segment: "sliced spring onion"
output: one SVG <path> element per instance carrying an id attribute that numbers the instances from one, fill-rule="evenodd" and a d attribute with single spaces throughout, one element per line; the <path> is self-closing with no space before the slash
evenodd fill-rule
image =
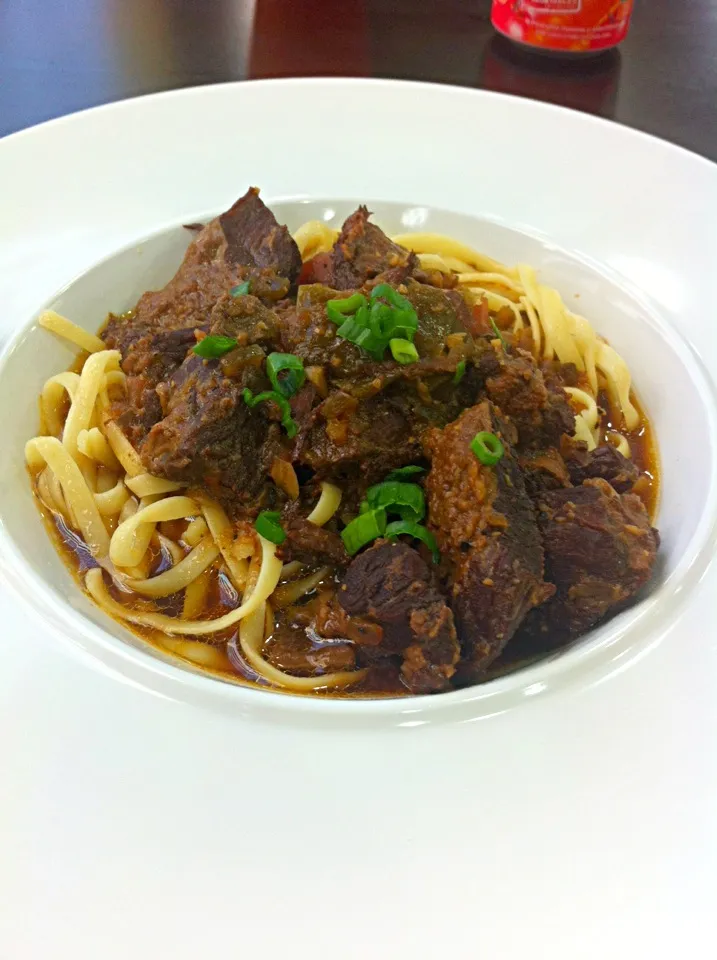
<path id="1" fill-rule="evenodd" d="M 408 535 L 420 540 L 430 549 L 434 563 L 440 562 L 440 554 L 435 537 L 430 530 L 421 524 L 411 521 L 402 520 L 389 523 L 386 528 L 385 535 L 388 538 L 394 538 L 403 535 Z"/>
<path id="2" fill-rule="evenodd" d="M 193 352 L 198 356 L 209 359 L 216 359 L 223 356 L 232 350 L 237 346 L 237 341 L 232 338 L 220 335 L 209 335 L 197 342 L 193 348 Z"/>
<path id="3" fill-rule="evenodd" d="M 342 540 L 349 555 L 353 555 L 366 545 L 384 534 L 387 527 L 386 511 L 381 509 L 372 509 L 360 514 L 349 523 L 341 533 Z"/>
<path id="4" fill-rule="evenodd" d="M 407 310 L 391 307 L 379 301 L 374 301 L 368 313 L 368 323 L 374 333 L 385 340 L 396 338 L 406 339 L 412 342 L 415 336 L 418 325 L 417 315 L 413 309 Z"/>
<path id="5" fill-rule="evenodd" d="M 389 345 L 393 358 L 400 364 L 405 365 L 417 362 L 419 358 L 418 352 L 414 344 L 408 340 L 399 338 L 393 338 L 389 340 Z"/>
<path id="6" fill-rule="evenodd" d="M 261 511 L 257 517 L 254 525 L 258 534 L 270 542 L 276 545 L 282 544 L 286 539 L 286 533 L 281 525 L 279 521 L 281 514 L 277 511 Z"/>
<path id="7" fill-rule="evenodd" d="M 386 479 L 387 481 L 396 480 L 402 480 L 407 477 L 419 474 L 425 472 L 425 468 L 418 465 L 409 465 L 393 470 L 387 475 Z"/>
<path id="8" fill-rule="evenodd" d="M 230 293 L 230 297 L 236 298 L 248 294 L 250 290 L 251 280 L 247 280 L 231 288 Z"/>
<path id="9" fill-rule="evenodd" d="M 337 324 L 342 324 L 348 315 L 355 314 L 362 307 L 367 307 L 367 299 L 361 294 L 357 293 L 347 298 L 330 300 L 326 302 L 326 307 L 327 315 L 331 321 Z"/>
<path id="10" fill-rule="evenodd" d="M 370 307 L 365 296 L 358 293 L 343 299 L 330 300 L 326 303 L 327 317 L 338 326 L 337 335 L 359 346 L 377 360 L 382 360 L 391 340 L 403 341 L 412 345 L 418 326 L 417 314 L 411 303 L 388 284 L 379 284 L 371 293 Z M 418 355 L 412 356 L 415 348 L 401 349 L 402 363 L 416 362 Z"/>
<path id="11" fill-rule="evenodd" d="M 452 381 L 454 385 L 459 385 L 464 376 L 466 368 L 466 360 L 462 360 L 458 362 Z"/>
<path id="12" fill-rule="evenodd" d="M 409 483 L 393 480 L 389 480 L 370 487 L 366 493 L 366 500 L 372 509 L 385 509 L 387 513 L 398 514 L 403 520 L 420 521 L 425 515 L 426 509 L 423 489 L 415 483 Z"/>
<path id="13" fill-rule="evenodd" d="M 337 331 L 337 336 L 347 340 L 362 348 L 378 361 L 382 360 L 385 350 L 386 343 L 377 337 L 370 329 L 354 317 L 347 317 Z"/>
<path id="14" fill-rule="evenodd" d="M 409 300 L 387 283 L 381 283 L 374 287 L 371 292 L 370 297 L 371 301 L 383 299 L 392 306 L 402 309 L 414 312 L 413 306 Z"/>
<path id="15" fill-rule="evenodd" d="M 490 318 L 490 323 L 494 332 L 500 341 L 504 351 L 507 351 L 507 346 L 505 341 L 500 330 L 497 326 L 493 318 Z"/>
<path id="16" fill-rule="evenodd" d="M 487 466 L 493 466 L 504 456 L 504 446 L 497 436 L 487 431 L 481 431 L 475 435 L 470 445 L 472 451 L 481 463 Z"/>
<path id="17" fill-rule="evenodd" d="M 256 407 L 259 403 L 267 401 L 275 403 L 279 408 L 281 412 L 281 423 L 290 439 L 294 438 L 298 431 L 298 426 L 291 416 L 291 410 L 288 402 L 284 396 L 276 391 L 265 391 L 254 396 L 249 388 L 245 388 L 242 394 L 245 403 L 251 408 Z"/>
<path id="18" fill-rule="evenodd" d="M 288 398 L 295 394 L 303 384 L 306 378 L 306 374 L 302 360 L 293 354 L 279 353 L 273 352 L 266 358 L 266 372 L 274 390 Z"/>

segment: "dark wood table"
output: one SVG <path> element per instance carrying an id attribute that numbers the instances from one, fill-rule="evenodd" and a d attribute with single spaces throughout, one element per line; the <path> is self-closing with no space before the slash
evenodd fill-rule
<path id="1" fill-rule="evenodd" d="M 4 0 L 0 5 L 0 135 L 86 107 L 152 91 L 249 78 L 283 76 L 339 75 L 411 78 L 504 91 L 579 108 L 642 129 L 717 160 L 717 3 L 713 0 L 637 0 L 631 32 L 619 52 L 591 62 L 563 63 L 522 55 L 494 33 L 489 21 L 490 0 L 121 0 Z"/>

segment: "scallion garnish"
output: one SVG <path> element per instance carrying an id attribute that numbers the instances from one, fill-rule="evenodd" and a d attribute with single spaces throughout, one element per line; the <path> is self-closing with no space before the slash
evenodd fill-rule
<path id="1" fill-rule="evenodd" d="M 347 552 L 352 556 L 369 543 L 385 533 L 387 520 L 385 509 L 370 509 L 360 514 L 349 523 L 340 534 Z"/>
<path id="2" fill-rule="evenodd" d="M 284 396 L 277 391 L 265 391 L 254 396 L 252 392 L 249 388 L 244 388 L 242 395 L 245 403 L 252 408 L 263 402 L 273 402 L 279 407 L 281 414 L 281 423 L 287 434 L 290 439 L 294 438 L 298 431 L 298 426 L 291 416 L 291 410 L 288 402 Z"/>
<path id="3" fill-rule="evenodd" d="M 492 433 L 487 431 L 481 431 L 475 435 L 470 445 L 472 451 L 481 463 L 487 466 L 493 466 L 504 456 L 504 446 L 498 437 Z"/>
<path id="4" fill-rule="evenodd" d="M 280 514 L 278 511 L 262 511 L 257 517 L 254 525 L 257 533 L 265 539 L 276 545 L 282 544 L 286 539 L 286 533 L 279 522 Z"/>
<path id="5" fill-rule="evenodd" d="M 389 346 L 393 357 L 398 363 L 405 365 L 417 362 L 419 358 L 415 345 L 408 340 L 399 338 L 393 338 L 389 340 Z"/>
<path id="6" fill-rule="evenodd" d="M 304 383 L 306 376 L 302 360 L 292 354 L 276 353 L 270 353 L 266 360 L 266 371 L 273 388 L 287 398 L 293 396 Z"/>
<path id="7" fill-rule="evenodd" d="M 411 521 L 402 520 L 392 522 L 387 525 L 385 532 L 385 536 L 391 539 L 403 535 L 407 535 L 420 540 L 428 547 L 432 554 L 433 562 L 437 564 L 440 560 L 440 554 L 435 537 L 429 529 L 421 524 Z"/>
<path id="8" fill-rule="evenodd" d="M 230 293 L 230 297 L 236 298 L 248 294 L 250 290 L 251 280 L 247 280 L 231 288 Z"/>
<path id="9" fill-rule="evenodd" d="M 383 360 L 386 349 L 392 340 L 402 341 L 398 348 L 402 363 L 415 362 L 418 358 L 413 342 L 418 326 L 417 314 L 411 303 L 388 284 L 379 284 L 370 294 L 370 306 L 365 296 L 358 293 L 346 298 L 330 300 L 326 303 L 327 317 L 338 326 L 337 335 L 359 346 L 377 360 Z M 410 346 L 404 348 L 403 341 Z"/>
<path id="10" fill-rule="evenodd" d="M 423 489 L 415 483 L 408 483 L 395 480 L 388 480 L 368 488 L 366 495 L 366 500 L 372 509 L 383 508 L 388 513 L 396 514 L 405 520 L 420 521 L 425 515 L 426 509 Z"/>
<path id="11" fill-rule="evenodd" d="M 364 325 L 355 317 L 346 317 L 337 331 L 337 336 L 347 340 L 362 348 L 378 361 L 383 359 L 386 344 L 374 334 L 368 326 Z"/>
<path id="12" fill-rule="evenodd" d="M 466 360 L 462 360 L 458 362 L 452 381 L 454 385 L 459 385 L 464 376 L 466 368 Z"/>
<path id="13" fill-rule="evenodd" d="M 221 335 L 207 335 L 193 346 L 193 353 L 205 359 L 216 359 L 221 357 L 232 350 L 238 345 L 235 339 Z"/>
<path id="14" fill-rule="evenodd" d="M 367 300 L 363 295 L 357 293 L 348 298 L 338 299 L 333 299 L 326 302 L 327 315 L 331 321 L 339 325 L 343 323 L 347 315 L 354 314 L 358 311 L 360 307 L 367 307 Z"/>
<path id="15" fill-rule="evenodd" d="M 507 346 L 505 341 L 500 330 L 497 326 L 494 319 L 490 317 L 490 323 L 494 332 L 500 341 L 504 351 L 507 351 Z"/>
<path id="16" fill-rule="evenodd" d="M 409 465 L 393 470 L 387 475 L 386 479 L 387 481 L 396 480 L 402 480 L 407 477 L 419 474 L 425 472 L 425 468 L 418 465 Z"/>
<path id="17" fill-rule="evenodd" d="M 410 301 L 387 283 L 381 283 L 374 287 L 371 292 L 370 297 L 371 301 L 383 299 L 392 306 L 397 308 L 415 312 L 413 306 Z"/>

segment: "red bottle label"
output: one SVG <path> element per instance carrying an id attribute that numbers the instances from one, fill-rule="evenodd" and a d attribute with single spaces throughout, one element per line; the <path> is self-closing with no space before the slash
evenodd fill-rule
<path id="1" fill-rule="evenodd" d="M 492 23 L 497 30 L 513 40 L 539 48 L 576 52 L 585 52 L 607 49 L 620 43 L 626 35 L 633 6 L 633 0 L 493 0 Z"/>

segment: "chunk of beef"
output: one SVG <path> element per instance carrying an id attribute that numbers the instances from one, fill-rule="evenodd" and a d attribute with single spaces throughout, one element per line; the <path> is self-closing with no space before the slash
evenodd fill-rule
<path id="1" fill-rule="evenodd" d="M 111 316 L 102 337 L 111 349 L 119 349 L 124 357 L 132 343 L 141 337 L 160 328 L 172 330 L 186 328 L 208 329 L 211 310 L 220 298 L 252 271 L 258 271 L 257 284 L 264 291 L 270 284 L 271 275 L 294 281 L 301 266 L 299 251 L 285 227 L 280 227 L 270 210 L 260 201 L 256 188 L 251 188 L 230 210 L 208 223 L 192 241 L 176 274 L 162 290 L 144 293 L 130 315 Z M 283 296 L 288 288 L 284 284 L 278 292 Z"/>
<path id="2" fill-rule="evenodd" d="M 475 678 L 505 647 L 529 610 L 550 595 L 554 589 L 543 581 L 543 551 L 531 501 L 526 492 L 524 480 L 513 451 L 515 432 L 508 422 L 500 418 L 492 403 L 485 401 L 467 411 L 445 429 L 428 431 L 424 443 L 432 465 L 426 481 L 430 523 L 449 572 L 451 603 L 461 641 L 464 660 L 461 667 L 466 679 Z M 470 448 L 471 441 L 482 430 L 500 437 L 505 454 L 495 466 L 482 465 Z"/>
<path id="3" fill-rule="evenodd" d="M 391 270 L 391 275 L 386 279 L 395 284 L 406 278 L 418 265 L 418 259 L 413 253 L 393 243 L 378 226 L 369 222 L 370 213 L 365 206 L 361 207 L 344 222 L 340 235 L 331 251 L 330 272 L 324 271 L 324 281 L 337 290 L 346 290 L 362 286 L 367 281 Z"/>
<path id="4" fill-rule="evenodd" d="M 160 400 L 156 390 L 157 385 L 171 376 L 184 360 L 189 350 L 196 342 L 193 328 L 148 333 L 132 343 L 128 349 L 122 366 L 127 377 L 125 398 L 118 404 L 116 411 L 119 424 L 132 444 L 136 447 L 140 445 L 153 425 L 162 417 Z"/>
<path id="5" fill-rule="evenodd" d="M 245 295 L 236 297 L 226 294 L 215 305 L 210 316 L 210 331 L 212 335 L 219 335 L 235 339 L 240 347 L 250 344 L 260 344 L 271 347 L 278 338 L 279 320 L 276 314 L 253 295 Z"/>
<path id="6" fill-rule="evenodd" d="M 353 671 L 356 667 L 356 652 L 350 643 L 333 642 L 321 643 L 308 638 L 303 627 L 280 623 L 265 647 L 266 658 L 275 666 L 295 676 L 319 676 L 329 673 L 341 671 Z"/>
<path id="7" fill-rule="evenodd" d="M 421 453 L 420 442 L 410 418 L 393 404 L 390 398 L 380 394 L 360 403 L 348 396 L 346 408 L 340 408 L 335 404 L 336 396 L 330 397 L 313 411 L 313 423 L 305 433 L 301 446 L 297 446 L 295 457 L 300 463 L 312 468 L 320 479 L 362 481 L 367 485 L 381 479 L 392 469 L 413 462 Z"/>
<path id="8" fill-rule="evenodd" d="M 278 423 L 267 421 L 266 412 L 260 408 L 251 409 L 242 401 L 242 390 L 246 387 L 257 391 L 266 384 L 262 374 L 253 367 L 244 368 L 240 377 L 225 378 L 219 363 L 191 355 L 168 382 L 162 385 L 166 414 L 150 431 L 140 450 L 143 461 L 150 472 L 158 476 L 181 482 L 200 486 L 223 503 L 234 515 L 255 513 L 265 505 L 273 505 L 278 493 L 277 488 L 267 480 L 268 471 L 281 443 L 281 430 Z"/>
<path id="9" fill-rule="evenodd" d="M 544 491 L 563 488 L 571 486 L 571 479 L 565 462 L 560 452 L 553 447 L 543 451 L 530 451 L 519 460 L 524 476 L 527 491 L 532 498 Z"/>
<path id="10" fill-rule="evenodd" d="M 340 536 L 335 532 L 313 524 L 304 517 L 296 515 L 291 516 L 281 521 L 288 538 L 281 548 L 283 561 L 297 560 L 314 565 L 328 563 L 339 568 L 348 565 L 349 559 Z"/>
<path id="11" fill-rule="evenodd" d="M 501 412 L 512 420 L 518 430 L 518 443 L 520 448 L 545 449 L 549 447 L 559 447 L 561 436 L 565 434 L 573 436 L 575 415 L 559 382 L 551 377 L 547 382 L 542 372 L 528 353 L 518 350 L 508 354 L 498 347 L 495 353 L 495 361 L 485 357 L 485 370 L 488 375 L 485 382 L 487 397 L 500 408 Z M 497 361 L 495 372 L 490 372 L 490 366 Z"/>
<path id="12" fill-rule="evenodd" d="M 584 480 L 600 478 L 605 479 L 619 494 L 631 490 L 640 475 L 637 467 L 610 444 L 601 445 L 592 451 L 588 451 L 577 444 L 572 444 L 567 459 L 567 468 L 574 485 L 579 486 Z"/>
<path id="13" fill-rule="evenodd" d="M 130 378 L 125 402 L 119 404 L 117 413 L 133 444 L 141 443 L 149 430 L 160 419 L 161 405 L 153 390 L 161 381 L 169 378 L 186 354 L 194 330 L 207 332 L 217 318 L 210 315 L 220 300 L 223 311 L 227 312 L 228 291 L 250 273 L 256 292 L 271 301 L 285 295 L 300 266 L 298 249 L 284 227 L 279 227 L 273 215 L 260 200 L 253 187 L 231 209 L 202 228 L 189 246 L 179 270 L 163 289 L 144 293 L 130 315 L 110 316 L 102 336 L 109 348 L 121 350 L 123 368 Z M 253 298 L 237 298 L 253 301 L 257 310 L 258 301 Z M 284 280 L 279 274 L 286 271 Z"/>
<path id="14" fill-rule="evenodd" d="M 408 279 L 405 284 L 406 296 L 415 308 L 418 318 L 418 328 L 415 340 L 416 346 L 421 357 L 431 357 L 440 356 L 446 349 L 447 338 L 452 334 L 461 333 L 468 334 L 472 327 L 472 317 L 470 308 L 459 291 L 450 289 L 444 290 Z"/>
<path id="15" fill-rule="evenodd" d="M 553 598 L 530 613 L 510 647 L 510 654 L 526 656 L 558 647 L 583 633 L 626 602 L 648 581 L 654 566 L 659 540 L 658 532 L 652 528 L 642 501 L 634 494 L 619 495 L 604 479 L 586 480 L 580 487 L 547 492 L 537 499 L 538 521 L 545 550 L 547 578 L 557 586 L 557 592 Z"/>
<path id="16" fill-rule="evenodd" d="M 227 246 L 226 258 L 229 262 L 260 268 L 272 268 L 280 277 L 285 277 L 294 283 L 301 269 L 302 263 L 299 249 L 286 227 L 279 225 L 272 212 L 262 202 L 257 188 L 250 188 L 229 210 L 218 218 Z"/>
<path id="17" fill-rule="evenodd" d="M 348 615 L 380 626 L 380 631 L 366 631 L 367 643 L 377 645 L 374 652 L 384 656 L 398 656 L 402 657 L 401 676 L 408 689 L 415 693 L 427 693 L 447 689 L 459 657 L 459 647 L 452 614 L 443 596 L 434 584 L 428 567 L 416 551 L 404 543 L 380 540 L 353 560 L 338 591 L 338 602 Z"/>

